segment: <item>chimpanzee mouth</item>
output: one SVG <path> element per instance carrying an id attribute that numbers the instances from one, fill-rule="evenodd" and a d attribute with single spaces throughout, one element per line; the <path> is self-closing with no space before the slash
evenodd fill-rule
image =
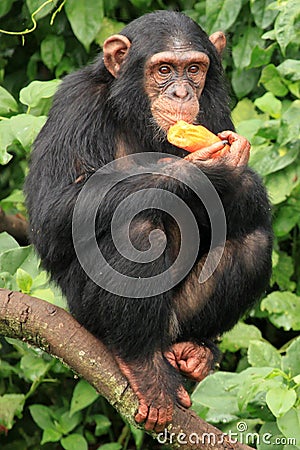
<path id="1" fill-rule="evenodd" d="M 174 125 L 179 121 L 184 121 L 190 124 L 193 124 L 196 119 L 195 117 L 188 114 L 184 114 L 180 113 L 179 114 L 165 115 L 161 115 L 160 119 L 161 119 L 159 124 L 167 133 L 169 129 L 169 128 Z"/>

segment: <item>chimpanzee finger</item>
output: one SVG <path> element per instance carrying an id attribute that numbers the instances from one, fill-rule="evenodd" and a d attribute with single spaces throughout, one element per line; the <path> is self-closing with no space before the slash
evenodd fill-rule
<path id="1" fill-rule="evenodd" d="M 146 431 L 150 431 L 156 429 L 156 423 L 157 425 L 159 411 L 158 408 L 151 406 L 150 405 L 148 416 L 145 423 L 144 427 Z"/>
<path id="2" fill-rule="evenodd" d="M 161 432 L 165 428 L 167 423 L 168 423 L 168 416 L 169 418 L 169 423 L 172 419 L 172 412 L 171 410 L 171 415 L 169 416 L 167 408 L 161 407 L 158 411 L 158 418 L 156 423 L 155 430 L 157 432 Z"/>
<path id="3" fill-rule="evenodd" d="M 180 386 L 177 392 L 177 399 L 178 401 L 183 407 L 188 408 L 191 406 L 191 401 L 189 396 L 187 392 L 184 388 L 183 386 Z"/>
<path id="4" fill-rule="evenodd" d="M 167 424 L 171 422 L 172 420 L 173 412 L 173 408 L 174 410 L 173 404 L 171 404 L 167 407 L 166 414 L 166 422 Z"/>
<path id="5" fill-rule="evenodd" d="M 223 140 L 227 140 L 230 145 L 236 147 L 240 148 L 242 150 L 246 151 L 250 150 L 251 146 L 249 142 L 245 137 L 238 134 L 230 130 L 226 130 L 218 134 L 218 137 Z"/>
<path id="6" fill-rule="evenodd" d="M 148 413 L 148 406 L 145 402 L 141 401 L 140 401 L 137 414 L 135 416 L 135 420 L 137 423 L 141 423 L 145 421 L 147 419 Z"/>
<path id="7" fill-rule="evenodd" d="M 177 363 L 177 359 L 175 353 L 174 355 L 174 351 L 170 350 L 165 352 L 164 355 L 167 360 L 175 369 L 179 370 L 179 367 Z"/>
<path id="8" fill-rule="evenodd" d="M 190 373 L 192 372 L 198 367 L 199 363 L 199 358 L 197 357 L 190 357 L 186 360 L 182 360 L 178 361 L 179 369 L 185 373 Z"/>
<path id="9" fill-rule="evenodd" d="M 222 139 L 227 139 L 230 145 L 230 153 L 226 156 L 228 156 L 232 165 L 237 167 L 238 166 L 246 165 L 248 162 L 250 154 L 250 148 L 251 146 L 249 142 L 245 137 L 241 136 L 236 133 L 232 131 L 228 130 L 229 131 L 223 131 L 217 135 Z"/>
<path id="10" fill-rule="evenodd" d="M 226 144 L 228 144 L 227 140 L 225 139 L 211 145 L 207 147 L 205 147 L 192 153 L 191 153 L 184 158 L 185 159 L 192 162 L 195 161 L 204 161 L 211 158 L 217 152 L 223 149 Z"/>

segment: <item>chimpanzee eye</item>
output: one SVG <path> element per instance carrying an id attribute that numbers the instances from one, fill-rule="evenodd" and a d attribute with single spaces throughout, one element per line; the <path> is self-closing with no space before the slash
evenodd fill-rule
<path id="1" fill-rule="evenodd" d="M 159 73 L 162 75 L 169 75 L 171 73 L 171 69 L 170 67 L 166 65 L 163 65 L 159 67 Z"/>
<path id="2" fill-rule="evenodd" d="M 193 74 L 193 75 L 198 73 L 199 71 L 199 66 L 197 65 L 191 65 L 190 67 L 189 65 L 188 72 L 192 74 Z"/>

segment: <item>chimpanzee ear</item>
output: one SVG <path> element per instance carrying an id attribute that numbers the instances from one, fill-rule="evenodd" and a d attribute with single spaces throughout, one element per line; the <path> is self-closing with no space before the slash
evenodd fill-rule
<path id="1" fill-rule="evenodd" d="M 125 58 L 131 45 L 130 41 L 126 36 L 120 35 L 113 35 L 108 38 L 104 43 L 103 47 L 104 59 L 104 63 L 108 71 L 116 78 L 120 69 L 121 65 Z"/>
<path id="2" fill-rule="evenodd" d="M 209 38 L 212 43 L 215 47 L 220 56 L 221 55 L 226 46 L 226 39 L 225 35 L 222 31 L 218 31 L 214 33 L 213 33 Z"/>

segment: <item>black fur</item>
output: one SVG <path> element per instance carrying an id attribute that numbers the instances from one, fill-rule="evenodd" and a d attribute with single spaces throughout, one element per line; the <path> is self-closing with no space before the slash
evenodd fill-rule
<path id="1" fill-rule="evenodd" d="M 193 295 L 199 297 L 199 306 L 185 318 L 183 310 L 177 336 L 171 336 L 169 332 L 170 319 L 174 311 L 174 297 L 184 291 L 185 283 L 191 283 L 189 275 L 173 289 L 154 297 L 131 299 L 114 295 L 97 286 L 84 272 L 77 260 L 72 241 L 72 214 L 77 197 L 89 176 L 115 158 L 117 147 L 121 141 L 128 154 L 142 152 L 164 152 L 182 157 L 188 154 L 157 137 L 151 114 L 149 100 L 143 89 L 144 76 L 143 72 L 146 59 L 155 53 L 171 48 L 174 39 L 192 43 L 193 49 L 204 51 L 210 57 L 210 65 L 200 103 L 199 122 L 216 133 L 228 129 L 233 129 L 219 56 L 203 30 L 194 22 L 182 14 L 173 12 L 159 12 L 146 15 L 126 26 L 121 33 L 133 42 L 117 80 L 106 70 L 101 53 L 95 63 L 66 77 L 56 95 L 47 121 L 35 142 L 25 188 L 31 228 L 31 239 L 41 258 L 44 266 L 61 287 L 68 300 L 71 311 L 81 323 L 124 359 L 131 361 L 146 361 L 149 366 L 155 351 L 165 351 L 175 341 L 192 340 L 200 342 L 202 338 L 212 338 L 230 328 L 259 297 L 267 286 L 270 274 L 272 238 L 269 202 L 259 177 L 249 168 L 232 170 L 221 163 L 209 168 L 199 165 L 216 188 L 223 203 L 227 220 L 227 256 L 210 281 L 214 286 L 207 298 L 198 286 Z M 165 270 L 174 260 L 174 223 L 168 215 L 158 210 L 148 210 L 138 216 L 131 226 L 131 238 L 139 249 L 147 249 L 149 232 L 160 227 L 168 238 L 167 250 L 153 263 L 143 264 L 127 261 L 115 252 L 110 235 L 110 222 L 113 211 L 122 199 L 142 188 L 158 187 L 169 190 L 183 199 L 195 213 L 201 237 L 198 261 L 204 258 L 210 242 L 210 225 L 204 206 L 187 187 L 169 176 L 170 166 L 166 165 L 165 176 L 149 175 L 129 178 L 115 186 L 99 209 L 96 224 L 98 242 L 109 263 L 126 275 L 137 277 L 148 277 Z M 97 191 L 92 192 L 90 205 L 82 212 L 83 219 L 97 202 L 97 193 L 105 189 L 111 178 L 109 173 L 101 178 Z M 202 182 L 183 161 L 180 171 L 186 180 L 198 184 Z M 248 247 L 247 236 L 257 233 L 265 238 L 259 247 Z M 148 168 L 150 173 L 162 167 L 159 163 Z M 123 170 L 130 176 L 131 168 Z"/>

